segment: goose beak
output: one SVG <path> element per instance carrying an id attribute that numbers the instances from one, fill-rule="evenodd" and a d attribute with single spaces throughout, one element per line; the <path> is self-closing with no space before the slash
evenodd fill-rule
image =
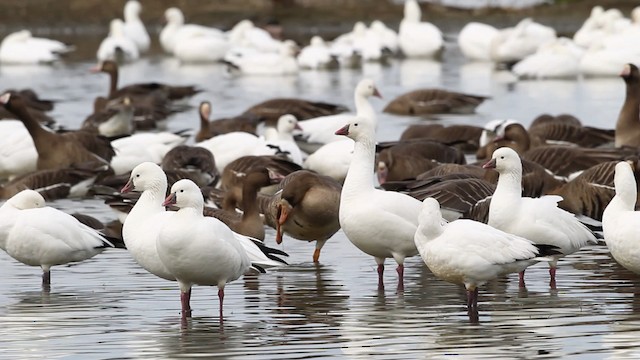
<path id="1" fill-rule="evenodd" d="M 128 193 L 132 191 L 134 186 L 133 187 L 133 182 L 130 178 L 129 181 L 124 185 L 120 191 L 122 193 Z"/>
<path id="2" fill-rule="evenodd" d="M 374 88 L 373 96 L 377 97 L 381 99 L 383 98 L 381 94 L 378 90 L 377 88 Z"/>
<path id="3" fill-rule="evenodd" d="M 485 169 L 495 169 L 496 167 L 496 161 L 495 159 L 491 159 L 489 162 L 485 163 L 482 167 Z"/>
<path id="4" fill-rule="evenodd" d="M 101 72 L 101 64 L 98 64 L 94 66 L 89 69 L 90 72 L 93 73 L 97 73 Z"/>
<path id="5" fill-rule="evenodd" d="M 165 206 L 175 205 L 176 203 L 176 193 L 171 193 L 164 201 L 162 205 Z"/>
<path id="6" fill-rule="evenodd" d="M 335 135 L 341 135 L 348 136 L 349 132 L 349 124 L 348 124 L 343 127 L 339 129 L 335 132 Z"/>

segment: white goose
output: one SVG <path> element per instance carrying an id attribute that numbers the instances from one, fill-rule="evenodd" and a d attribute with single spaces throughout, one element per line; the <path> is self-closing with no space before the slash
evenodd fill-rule
<path id="1" fill-rule="evenodd" d="M 170 54 L 174 54 L 176 46 L 194 37 L 211 37 L 224 38 L 224 33 L 219 29 L 193 24 L 184 24 L 184 15 L 180 9 L 173 7 L 166 10 L 164 15 L 167 23 L 160 33 L 160 42 L 165 52 Z"/>
<path id="2" fill-rule="evenodd" d="M 478 292 L 478 287 L 500 276 L 515 272 L 523 271 L 527 267 L 539 261 L 549 261 L 545 258 L 538 258 L 539 250 L 531 241 L 515 235 L 507 233 L 480 222 L 465 219 L 461 219 L 448 223 L 442 217 L 440 205 L 435 198 L 425 198 L 419 217 L 419 225 L 415 235 L 415 243 L 423 260 L 434 275 L 441 279 L 451 283 L 464 285 L 467 291 L 467 304 L 470 315 L 477 310 Z"/>
<path id="3" fill-rule="evenodd" d="M 295 56 L 296 46 L 293 41 L 288 40 L 280 43 L 278 52 L 267 52 L 260 50 L 252 50 L 244 53 L 240 56 L 232 56 L 226 55 L 225 59 L 229 64 L 233 71 L 238 71 L 242 74 L 251 75 L 292 75 L 298 73 L 299 67 Z"/>
<path id="4" fill-rule="evenodd" d="M 104 249 L 113 245 L 95 230 L 81 223 L 71 215 L 45 205 L 45 200 L 38 192 L 31 190 L 23 190 L 5 202 L 0 209 L 0 247 L 10 256 L 24 264 L 31 266 L 39 266 L 43 269 L 42 283 L 45 288 L 50 286 L 50 270 L 52 266 L 82 261 L 101 253 Z"/>
<path id="5" fill-rule="evenodd" d="M 549 262 L 550 286 L 555 289 L 556 264 L 560 257 L 574 253 L 584 246 L 591 244 L 598 244 L 594 234 L 572 214 L 558 207 L 558 203 L 563 199 L 559 196 L 545 196 L 538 198 L 522 197 L 522 163 L 517 153 L 511 148 L 504 147 L 495 150 L 490 161 L 485 164 L 483 168 L 495 168 L 499 174 L 499 180 L 490 205 L 488 224 L 503 231 L 527 238 L 537 244 L 544 244 L 557 247 L 561 254 L 553 255 Z M 521 286 L 524 286 L 524 271 L 520 273 Z"/>
<path id="6" fill-rule="evenodd" d="M 160 259 L 156 247 L 156 242 L 159 232 L 160 224 L 164 224 L 175 212 L 167 212 L 162 204 L 167 190 L 167 177 L 163 170 L 156 164 L 149 162 L 143 162 L 134 168 L 126 185 L 122 188 L 121 192 L 126 193 L 132 191 L 143 192 L 125 219 L 122 230 L 124 242 L 128 250 L 136 262 L 147 271 L 161 278 L 172 281 L 176 279 Z"/>
<path id="7" fill-rule="evenodd" d="M 355 141 L 352 160 L 341 193 L 339 217 L 341 227 L 351 242 L 362 251 L 374 257 L 378 265 L 378 284 L 381 289 L 384 285 L 383 281 L 384 263 L 386 258 L 394 258 L 398 265 L 398 289 L 403 290 L 404 259 L 409 256 L 415 256 L 418 252 L 413 239 L 418 223 L 418 214 L 421 208 L 421 202 L 405 194 L 380 190 L 374 187 L 373 178 L 375 154 L 375 118 L 361 116 L 357 116 L 342 128 L 338 130 L 335 134 L 347 136 Z"/>
<path id="8" fill-rule="evenodd" d="M 101 43 L 97 52 L 97 59 L 100 61 L 111 60 L 121 62 L 131 62 L 137 60 L 139 57 L 139 52 L 136 43 L 130 38 L 125 35 L 125 31 L 124 22 L 119 19 L 113 19 L 110 24 L 110 31 L 108 36 Z"/>
<path id="9" fill-rule="evenodd" d="M 110 164 L 117 176 L 130 171 L 139 164 L 146 161 L 160 164 L 165 154 L 175 147 L 184 144 L 188 138 L 171 132 L 160 132 L 158 133 L 137 133 L 130 136 L 120 138 L 111 142 L 116 154 L 112 159 Z"/>
<path id="10" fill-rule="evenodd" d="M 584 53 L 583 49 L 577 45 L 570 39 L 564 37 L 560 37 L 554 41 L 541 45 L 535 53 L 526 57 L 515 65 L 512 70 L 516 75 L 522 78 L 534 78 L 538 79 L 551 78 L 571 78 L 576 77 L 579 73 L 579 66 L 580 60 Z"/>
<path id="11" fill-rule="evenodd" d="M 328 68 L 333 60 L 329 47 L 327 45 L 321 37 L 316 35 L 311 38 L 310 44 L 301 50 L 297 57 L 298 65 L 303 69 L 323 69 Z"/>
<path id="12" fill-rule="evenodd" d="M 30 31 L 26 30 L 22 30 L 10 34 L 5 37 L 0 45 L 0 63 L 9 64 L 33 64 L 52 63 L 59 60 L 60 56 L 75 50 L 74 46 L 69 46 L 59 41 L 42 38 L 33 37 Z"/>
<path id="13" fill-rule="evenodd" d="M 294 130 L 301 130 L 301 129 L 295 116 L 290 114 L 285 114 L 278 119 L 276 129 L 266 127 L 264 136 L 266 148 L 261 146 L 257 148 L 253 155 L 274 155 L 274 149 L 285 154 L 289 160 L 297 164 L 301 165 L 303 161 L 303 156 L 301 151 L 294 139 L 293 134 Z"/>
<path id="14" fill-rule="evenodd" d="M 0 139 L 0 178 L 5 179 L 10 179 L 36 170 L 36 164 L 38 156 L 35 146 L 32 139 L 21 120 L 4 120 L 0 121 L 0 133 L 4 135 Z"/>
<path id="15" fill-rule="evenodd" d="M 303 168 L 309 170 L 316 172 L 322 175 L 328 176 L 336 180 L 341 183 L 344 182 L 347 173 L 352 159 L 354 146 L 353 140 L 347 138 L 340 141 L 333 141 L 322 146 L 307 157 L 303 163 Z"/>
<path id="16" fill-rule="evenodd" d="M 125 35 L 135 43 L 140 53 L 144 53 L 148 51 L 150 44 L 150 38 L 144 24 L 140 18 L 140 14 L 142 7 L 139 1 L 135 0 L 128 0 L 124 8 L 124 29 Z"/>
<path id="17" fill-rule="evenodd" d="M 637 199 L 637 185 L 631 165 L 627 162 L 619 162 L 615 168 L 614 182 L 616 194 L 606 208 L 603 214 L 603 223 L 604 239 L 614 259 L 624 267 L 636 273 L 640 273 L 640 247 L 637 242 L 640 235 L 640 229 L 638 225 L 640 222 L 640 212 L 634 210 Z"/>
<path id="18" fill-rule="evenodd" d="M 507 62 L 518 61 L 531 54 L 535 53 L 539 46 L 556 39 L 556 33 L 554 29 L 535 22 L 529 18 L 525 18 L 518 23 L 515 27 L 501 30 L 498 35 L 494 36 L 491 43 L 491 57 L 494 62 Z"/>
<path id="19" fill-rule="evenodd" d="M 190 180 L 184 179 L 175 183 L 163 205 L 174 205 L 180 208 L 173 217 L 162 223 L 156 223 L 161 229 L 156 243 L 156 247 L 161 260 L 176 278 L 180 285 L 183 318 L 190 315 L 189 295 L 193 284 L 214 286 L 218 287 L 220 321 L 222 321 L 223 311 L 224 288 L 227 283 L 237 279 L 251 268 L 264 272 L 262 267 L 283 265 L 283 261 L 272 260 L 269 256 L 274 249 L 266 248 L 260 243 L 245 236 L 234 233 L 229 227 L 214 217 L 203 217 L 204 199 L 200 188 Z"/>
<path id="20" fill-rule="evenodd" d="M 476 22 L 470 22 L 465 25 L 459 33 L 457 41 L 461 51 L 466 58 L 470 60 L 483 61 L 491 61 L 491 51 L 490 53 L 492 39 L 498 34 L 498 30 L 494 26 Z"/>
<path id="21" fill-rule="evenodd" d="M 404 17 L 400 24 L 398 36 L 399 45 L 402 52 L 408 57 L 433 57 L 439 54 L 443 46 L 443 39 L 441 31 L 431 23 L 425 22 L 421 22 L 421 10 L 416 0 L 406 0 L 404 10 Z"/>

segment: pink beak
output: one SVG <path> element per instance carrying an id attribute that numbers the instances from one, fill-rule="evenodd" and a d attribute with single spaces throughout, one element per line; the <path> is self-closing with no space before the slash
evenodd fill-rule
<path id="1" fill-rule="evenodd" d="M 343 127 L 339 129 L 335 132 L 335 135 L 341 135 L 348 136 L 349 132 L 349 124 L 348 124 Z"/>

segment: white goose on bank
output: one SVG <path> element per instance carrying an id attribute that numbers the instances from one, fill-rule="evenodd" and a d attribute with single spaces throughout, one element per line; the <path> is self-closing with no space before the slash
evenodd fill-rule
<path id="1" fill-rule="evenodd" d="M 233 232 L 229 227 L 215 217 L 203 217 L 204 199 L 200 188 L 190 180 L 184 179 L 175 183 L 163 205 L 176 205 L 179 209 L 173 217 L 162 223 L 158 223 L 161 227 L 156 246 L 160 259 L 176 278 L 180 285 L 183 317 L 190 316 L 189 294 L 192 284 L 218 286 L 219 308 L 220 319 L 222 322 L 223 310 L 224 288 L 227 283 L 237 279 L 251 268 L 264 272 L 263 267 L 279 266 L 285 264 L 281 259 L 275 260 L 271 254 L 274 250 L 263 246 L 259 241 L 254 241 L 247 237 Z"/>
<path id="2" fill-rule="evenodd" d="M 7 64 L 48 64 L 60 60 L 60 56 L 75 50 L 74 46 L 69 46 L 59 41 L 42 38 L 33 37 L 29 30 L 22 30 L 10 34 L 5 37 L 0 45 L 0 63 Z"/>
<path id="3" fill-rule="evenodd" d="M 108 36 L 101 43 L 97 52 L 97 59 L 100 61 L 110 60 L 120 62 L 131 62 L 137 60 L 139 57 L 139 52 L 136 43 L 130 38 L 125 35 L 124 21 L 118 19 L 113 19 L 110 24 L 110 31 Z"/>
<path id="4" fill-rule="evenodd" d="M 520 236 L 530 240 L 539 245 L 549 245 L 557 247 L 560 254 L 551 256 L 553 260 L 549 262 L 550 286 L 555 289 L 555 281 L 556 265 L 559 258 L 573 253 L 585 246 L 591 244 L 598 244 L 594 234 L 572 214 L 558 207 L 562 197 L 553 195 L 538 198 L 522 197 L 522 162 L 516 151 L 510 148 L 503 147 L 494 151 L 492 159 L 482 167 L 487 168 L 495 168 L 499 174 L 498 183 L 490 204 L 488 224 L 500 230 Z M 524 271 L 520 273 L 521 286 L 524 286 Z"/>
<path id="5" fill-rule="evenodd" d="M 125 4 L 124 11 L 124 29 L 125 35 L 135 43 L 138 49 L 139 53 L 144 53 L 148 51 L 150 44 L 150 38 L 144 24 L 140 18 L 140 14 L 142 7 L 139 1 L 135 0 L 130 0 Z"/>
<path id="6" fill-rule="evenodd" d="M 640 235 L 640 229 L 638 225 L 640 222 L 640 212 L 635 210 L 635 206 L 637 198 L 637 185 L 631 165 L 627 162 L 619 162 L 615 168 L 614 182 L 616 194 L 604 211 L 602 224 L 603 222 L 604 239 L 614 259 L 624 267 L 631 271 L 640 274 L 640 244 L 638 244 L 638 239 Z"/>
<path id="7" fill-rule="evenodd" d="M 362 251 L 374 257 L 378 265 L 378 284 L 381 289 L 384 285 L 383 281 L 384 263 L 386 258 L 394 258 L 398 265 L 398 289 L 403 291 L 404 258 L 418 254 L 413 238 L 418 224 L 418 215 L 422 206 L 421 202 L 405 194 L 380 190 L 374 187 L 373 178 L 375 155 L 375 118 L 357 116 L 335 134 L 347 136 L 355 141 L 353 156 L 341 193 L 339 217 L 341 227 L 351 242 Z"/>
<path id="8" fill-rule="evenodd" d="M 402 52 L 408 57 L 433 57 L 438 55 L 443 47 L 443 39 L 441 31 L 431 23 L 425 22 L 421 22 L 421 10 L 416 0 L 406 0 L 404 10 L 404 17 L 400 24 L 398 36 L 399 45 Z"/>
<path id="9" fill-rule="evenodd" d="M 523 271 L 527 267 L 539 261 L 546 261 L 550 260 L 538 258 L 539 250 L 532 242 L 524 238 L 504 232 L 481 222 L 465 219 L 461 219 L 448 223 L 442 217 L 440 205 L 436 199 L 428 197 L 423 202 L 423 207 L 419 216 L 419 225 L 415 235 L 415 243 L 423 260 L 434 275 L 443 280 L 456 284 L 464 285 L 467 291 L 467 304 L 470 316 L 477 316 L 478 287 L 493 279 L 506 274 Z"/>
<path id="10" fill-rule="evenodd" d="M 86 260 L 100 253 L 107 247 L 114 247 L 111 243 L 95 230 L 81 223 L 71 215 L 45 205 L 45 200 L 38 192 L 31 190 L 23 190 L 5 202 L 0 209 L 0 247 L 10 256 L 24 264 L 31 266 L 39 266 L 43 269 L 42 284 L 47 288 L 50 284 L 50 268 L 53 266 Z"/>

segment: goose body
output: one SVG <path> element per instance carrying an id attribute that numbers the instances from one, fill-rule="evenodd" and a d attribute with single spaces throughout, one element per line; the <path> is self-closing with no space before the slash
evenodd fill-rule
<path id="1" fill-rule="evenodd" d="M 0 63 L 9 64 L 33 64 L 52 63 L 58 61 L 60 56 L 72 51 L 74 48 L 59 41 L 42 38 L 33 37 L 30 31 L 26 30 L 23 30 L 9 34 L 5 37 L 0 44 Z"/>
<path id="2" fill-rule="evenodd" d="M 140 18 L 140 14 L 142 7 L 139 1 L 135 0 L 128 0 L 124 8 L 124 34 L 135 43 L 139 53 L 144 53 L 148 51 L 150 44 L 150 38 L 144 24 Z"/>
<path id="3" fill-rule="evenodd" d="M 166 24 L 160 33 L 160 42 L 165 52 L 174 55 L 176 46 L 192 38 L 207 37 L 224 38 L 224 33 L 219 29 L 193 24 L 184 24 L 184 15 L 180 9 L 173 7 L 166 10 L 164 14 Z"/>
<path id="4" fill-rule="evenodd" d="M 443 47 L 443 40 L 441 31 L 431 23 L 425 22 L 421 22 L 421 10 L 416 0 L 406 0 L 404 10 L 404 17 L 400 24 L 398 36 L 399 45 L 402 52 L 408 57 L 433 57 L 437 55 Z"/>
<path id="5" fill-rule="evenodd" d="M 605 241 L 614 259 L 624 267 L 636 273 L 640 273 L 640 248 L 637 243 L 640 232 L 638 225 L 640 218 L 640 212 L 634 210 L 637 200 L 637 185 L 631 165 L 627 162 L 618 162 L 615 167 L 614 184 L 615 182 L 615 195 L 609 203 L 604 211 L 602 220 Z"/>
<path id="6" fill-rule="evenodd" d="M 51 207 L 45 206 L 44 198 L 34 190 L 24 190 L 6 201 L 0 209 L 0 247 L 15 259 L 29 266 L 40 266 L 43 270 L 43 286 L 48 287 L 50 283 L 50 268 L 53 266 L 86 260 L 100 253 L 107 247 L 114 246 L 95 230 L 81 223 L 72 216 Z"/>
<path id="7" fill-rule="evenodd" d="M 135 42 L 125 34 L 125 25 L 123 21 L 119 19 L 111 20 L 109 36 L 103 40 L 100 45 L 97 52 L 97 57 L 98 61 L 110 60 L 120 62 L 131 62 L 137 60 L 139 57 L 139 51 Z"/>

